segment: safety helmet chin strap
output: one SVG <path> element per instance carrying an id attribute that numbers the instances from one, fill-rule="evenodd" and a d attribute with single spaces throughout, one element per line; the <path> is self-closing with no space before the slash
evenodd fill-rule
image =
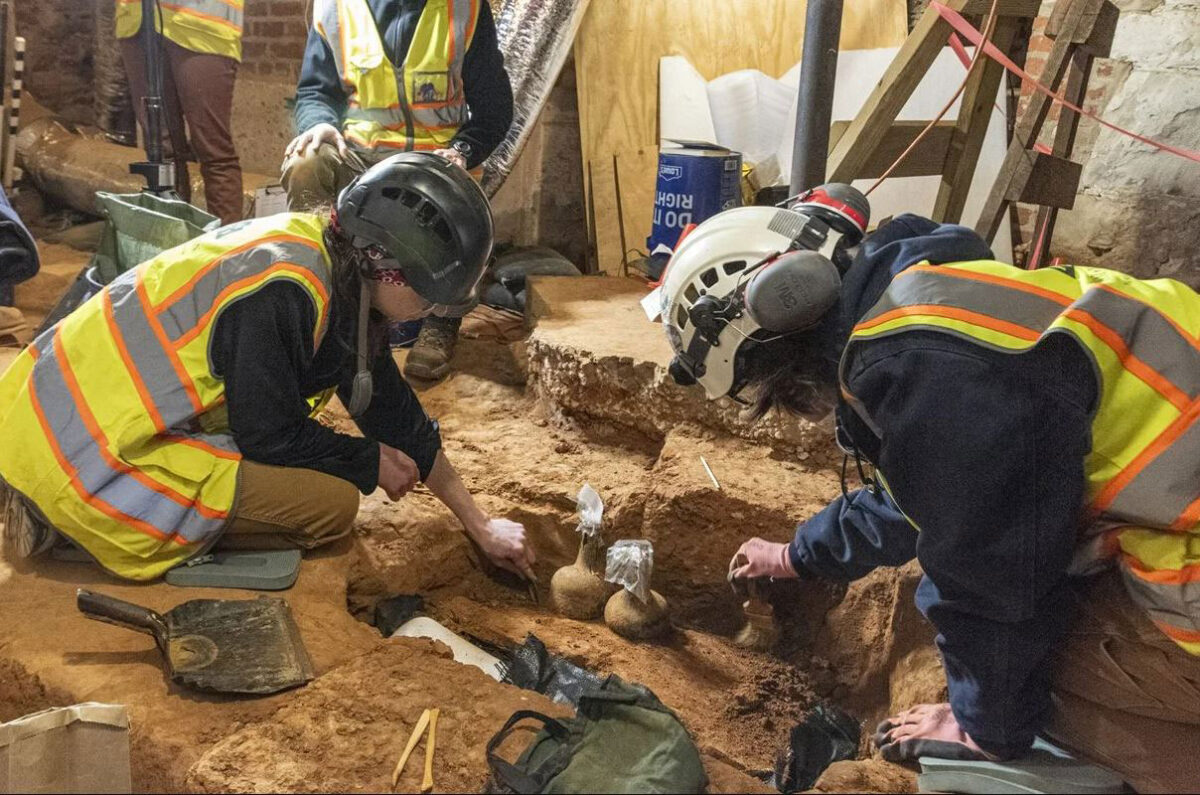
<path id="1" fill-rule="evenodd" d="M 367 277 L 363 276 L 360 279 L 360 294 L 357 325 L 357 340 L 356 347 L 357 371 L 353 379 L 351 396 L 347 411 L 355 419 L 359 418 L 367 409 L 371 401 L 373 393 L 373 380 L 370 368 L 368 345 L 369 322 L 371 295 Z"/>

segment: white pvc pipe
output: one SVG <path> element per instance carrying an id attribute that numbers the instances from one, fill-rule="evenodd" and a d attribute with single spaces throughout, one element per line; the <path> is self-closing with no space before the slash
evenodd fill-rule
<path id="1" fill-rule="evenodd" d="M 498 682 L 502 677 L 500 660 L 451 631 L 433 619 L 425 617 L 416 617 L 403 624 L 390 637 L 417 637 L 433 639 L 442 642 L 451 648 L 455 661 L 478 668 Z"/>

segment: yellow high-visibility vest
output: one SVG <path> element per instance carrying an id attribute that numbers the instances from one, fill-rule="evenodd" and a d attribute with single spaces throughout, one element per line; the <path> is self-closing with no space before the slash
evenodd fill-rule
<path id="1" fill-rule="evenodd" d="M 156 18 L 156 27 L 165 37 L 184 48 L 199 53 L 221 55 L 241 62 L 244 0 L 159 0 L 157 7 L 161 9 L 161 23 Z M 142 20 L 141 0 L 116 0 L 115 31 L 117 38 L 127 38 L 137 35 L 141 28 Z"/>
<path id="2" fill-rule="evenodd" d="M 48 520 L 114 574 L 136 580 L 152 579 L 212 546 L 233 514 L 238 492 L 241 454 L 228 429 L 223 378 L 213 372 L 209 341 L 222 310 L 270 282 L 291 281 L 306 290 L 314 305 L 314 344 L 318 346 L 326 329 L 332 283 L 330 262 L 323 241 L 324 220 L 312 215 L 286 214 L 228 225 L 168 251 L 123 274 L 24 350 L 0 380 L 0 478 L 35 504 Z"/>
<path id="3" fill-rule="evenodd" d="M 1028 271 L 988 260 L 939 266 L 920 264 L 901 273 L 854 329 L 842 361 L 843 374 L 861 342 L 915 329 L 948 333 L 993 349 L 1016 354 L 1028 351 L 1052 334 L 1067 334 L 1088 351 L 1098 376 L 1099 402 L 1092 426 L 1092 449 L 1084 462 L 1089 525 L 1078 546 L 1072 573 L 1089 573 L 1115 558 L 1131 595 L 1164 633 L 1189 652 L 1200 655 L 1200 294 L 1171 279 L 1140 280 L 1119 272 L 1096 268 L 1064 266 Z M 869 426 L 877 428 L 863 405 L 850 394 L 842 378 L 842 395 Z"/>
<path id="4" fill-rule="evenodd" d="M 338 72 L 349 95 L 349 107 L 343 125 L 343 135 L 358 150 L 377 156 L 403 151 L 444 149 L 468 118 L 462 75 L 464 58 L 474 36 L 481 0 L 428 0 L 422 12 L 403 63 L 395 65 L 386 54 L 383 41 L 366 0 L 316 0 L 313 27 L 330 47 Z"/>

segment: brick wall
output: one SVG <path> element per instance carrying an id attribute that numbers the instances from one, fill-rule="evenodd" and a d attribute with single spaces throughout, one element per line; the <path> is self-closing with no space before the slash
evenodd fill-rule
<path id="1" fill-rule="evenodd" d="M 92 3 L 100 0 L 14 0 L 16 35 L 25 37 L 27 42 L 25 88 L 31 96 L 54 112 L 73 122 L 92 123 L 94 118 L 93 53 L 94 11 Z"/>
<path id="2" fill-rule="evenodd" d="M 244 8 L 245 18 L 242 73 L 262 79 L 276 79 L 294 84 L 297 79 L 311 12 L 311 0 L 245 0 Z"/>
<path id="3" fill-rule="evenodd" d="M 1041 14 L 1034 22 L 1032 35 L 1029 42 L 1025 68 L 1035 78 L 1041 78 L 1053 40 L 1047 37 L 1044 32 L 1056 0 L 1045 0 L 1042 5 Z M 1109 59 L 1097 59 L 1094 63 L 1088 91 L 1085 96 L 1084 109 L 1093 112 L 1102 111 L 1110 96 L 1114 83 L 1115 64 Z M 1092 150 L 1100 127 L 1097 123 L 1086 118 L 1081 121 L 1077 135 L 1072 159 L 1078 162 L 1086 161 Z M 1021 228 L 1021 240 L 1027 241 L 1031 238 L 1036 217 L 1036 206 L 1018 205 L 1018 212 Z M 1054 104 L 1051 108 L 1039 139 L 1040 144 L 1052 145 L 1061 106 Z M 1017 119 L 1023 115 L 1033 92 L 1032 87 L 1022 85 Z M 1023 248 L 1016 253 L 1023 257 Z"/>

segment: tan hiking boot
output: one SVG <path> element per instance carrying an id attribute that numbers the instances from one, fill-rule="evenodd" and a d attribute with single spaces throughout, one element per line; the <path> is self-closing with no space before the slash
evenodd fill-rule
<path id="1" fill-rule="evenodd" d="M 418 337 L 407 358 L 404 370 L 405 376 L 427 380 L 437 380 L 449 373 L 451 360 L 457 340 L 461 318 L 447 318 L 429 317 L 424 320 Z"/>

